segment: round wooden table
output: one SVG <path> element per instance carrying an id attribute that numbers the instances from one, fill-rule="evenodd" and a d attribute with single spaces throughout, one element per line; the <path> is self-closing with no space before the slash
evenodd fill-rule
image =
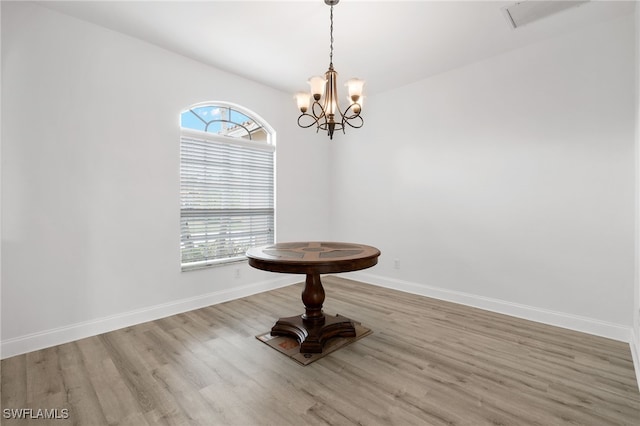
<path id="1" fill-rule="evenodd" d="M 302 295 L 302 301 L 305 307 L 305 314 L 292 317 L 280 318 L 271 329 L 271 335 L 294 336 L 300 343 L 300 353 L 322 353 L 324 342 L 333 337 L 355 337 L 355 327 L 350 319 L 339 315 L 333 316 L 325 316 L 322 310 L 325 294 L 320 278 L 320 274 L 337 273 L 364 269 L 376 265 L 380 252 L 377 248 L 361 244 L 334 242 L 288 242 L 252 248 L 247 251 L 249 265 L 255 268 L 274 272 L 306 274 L 305 286 Z"/>

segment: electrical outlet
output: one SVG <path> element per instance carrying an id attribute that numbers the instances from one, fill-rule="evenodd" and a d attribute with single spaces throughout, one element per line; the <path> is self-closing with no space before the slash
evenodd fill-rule
<path id="1" fill-rule="evenodd" d="M 400 268 L 400 261 L 399 259 L 395 259 L 394 262 L 394 269 L 395 269 L 399 270 Z"/>
<path id="2" fill-rule="evenodd" d="M 241 275 L 240 268 L 235 268 L 235 278 L 238 279 L 242 276 Z"/>

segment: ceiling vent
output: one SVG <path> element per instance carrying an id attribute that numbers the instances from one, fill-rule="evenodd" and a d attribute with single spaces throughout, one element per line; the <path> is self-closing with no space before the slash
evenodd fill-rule
<path id="1" fill-rule="evenodd" d="M 503 12 L 509 23 L 513 29 L 520 27 L 564 10 L 572 8 L 588 2 L 589 0 L 580 1 L 576 0 L 569 1 L 561 0 L 551 0 L 547 1 L 533 0 L 528 0 L 511 5 L 503 8 Z"/>

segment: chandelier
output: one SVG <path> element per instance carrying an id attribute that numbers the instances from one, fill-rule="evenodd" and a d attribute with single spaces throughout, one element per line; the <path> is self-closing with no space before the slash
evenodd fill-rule
<path id="1" fill-rule="evenodd" d="M 356 129 L 363 126 L 363 119 L 361 115 L 362 101 L 362 92 L 364 81 L 356 78 L 348 80 L 345 85 L 348 89 L 348 99 L 349 105 L 344 112 L 340 109 L 337 90 L 337 80 L 338 74 L 333 67 L 333 6 L 338 4 L 339 0 L 324 0 L 325 4 L 330 5 L 330 43 L 329 68 L 323 76 L 314 76 L 309 79 L 310 92 L 298 92 L 295 96 L 301 114 L 298 118 L 298 126 L 305 128 L 316 126 L 316 131 L 322 130 L 327 132 L 331 140 L 335 130 L 341 130 L 344 134 L 346 125 Z M 309 112 L 309 104 L 312 97 L 313 101 Z"/>

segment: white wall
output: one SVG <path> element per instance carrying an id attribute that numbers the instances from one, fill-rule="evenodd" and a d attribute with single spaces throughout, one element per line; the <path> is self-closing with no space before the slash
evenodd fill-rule
<path id="1" fill-rule="evenodd" d="M 329 188 L 325 181 L 329 150 L 323 139 L 305 140 L 306 131 L 295 126 L 296 109 L 291 96 L 198 63 L 143 42 L 32 4 L 2 2 L 2 327 L 3 357 L 41 347 L 296 281 L 301 278 L 253 270 L 245 264 L 181 273 L 179 261 L 179 112 L 197 101 L 220 100 L 238 103 L 260 115 L 277 130 L 277 239 L 284 240 L 328 238 Z"/>
<path id="2" fill-rule="evenodd" d="M 364 129 L 351 132 L 348 143 L 333 145 L 334 181 L 332 239 L 371 243 L 382 250 L 379 266 L 352 276 L 422 294 L 426 294 L 628 340 L 632 324 L 634 268 L 634 18 L 629 16 L 551 39 L 367 99 Z"/>

